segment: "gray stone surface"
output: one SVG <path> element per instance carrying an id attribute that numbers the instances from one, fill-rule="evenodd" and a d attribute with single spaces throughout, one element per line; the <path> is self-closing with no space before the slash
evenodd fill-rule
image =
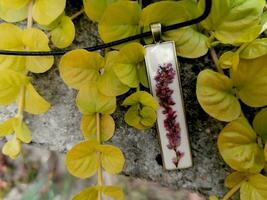
<path id="1" fill-rule="evenodd" d="M 214 194 L 218 194 L 222 195 L 225 191 L 223 184 L 223 180 L 229 170 L 219 156 L 216 144 L 218 132 L 224 126 L 217 121 L 208 117 L 200 107 L 197 101 L 195 93 L 196 77 L 200 70 L 212 65 L 209 56 L 194 60 L 180 59 L 182 72 L 181 76 L 187 117 L 194 165 L 192 168 L 184 170 L 167 172 L 163 170 L 161 163 L 160 149 L 155 128 L 144 132 L 140 132 L 133 128 L 127 126 L 123 120 L 126 109 L 119 106 L 114 116 L 116 123 L 116 133 L 111 142 L 113 144 L 121 148 L 125 155 L 126 159 L 126 164 L 123 173 L 124 175 L 142 178 L 158 182 L 165 186 L 176 188 L 182 188 L 191 189 L 199 192 L 205 195 Z M 81 115 L 75 105 L 75 100 L 76 92 L 68 88 L 62 81 L 59 76 L 57 66 L 55 66 L 49 72 L 37 75 L 32 75 L 34 84 L 43 97 L 45 97 L 53 106 L 49 112 L 41 116 L 26 115 L 26 121 L 33 132 L 33 140 L 32 144 L 40 147 L 62 152 L 66 152 L 73 145 L 79 142 L 82 138 L 79 128 L 80 119 Z M 97 37 L 96 26 L 84 16 L 75 20 L 77 31 L 77 37 L 72 47 L 92 46 L 100 42 L 99 38 Z M 14 115 L 17 107 L 13 105 L 6 108 L 0 108 L 0 121 Z M 119 103 L 124 98 L 119 97 Z"/>

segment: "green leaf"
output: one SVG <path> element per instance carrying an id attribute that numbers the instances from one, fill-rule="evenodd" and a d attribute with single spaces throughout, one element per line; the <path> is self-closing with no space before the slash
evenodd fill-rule
<path id="1" fill-rule="evenodd" d="M 93 52 L 89 52 L 85 50 L 79 49 L 68 52 L 61 59 L 59 68 L 61 77 L 67 85 L 73 88 L 78 89 L 79 89 L 85 85 L 87 85 L 93 81 L 96 81 L 100 75 L 99 71 L 104 65 L 104 58 L 97 53 Z"/>
<path id="2" fill-rule="evenodd" d="M 30 143 L 32 139 L 31 136 L 31 132 L 27 125 L 21 120 L 21 119 L 17 118 L 13 120 L 13 124 L 14 130 L 16 134 L 16 137 L 21 141 L 25 143 Z"/>
<path id="3" fill-rule="evenodd" d="M 262 138 L 265 144 L 267 141 L 267 122 L 266 124 L 267 120 L 267 108 L 265 108 L 263 109 L 259 112 L 258 112 L 253 121 L 253 128 L 255 129 L 256 133 L 260 135 Z"/>
<path id="4" fill-rule="evenodd" d="M 2 3 L 0 1 L 0 18 L 7 22 L 8 22 L 12 23 L 21 21 L 27 18 L 28 10 L 28 5 L 26 5 L 23 7 L 17 8 L 13 8 L 7 7 Z"/>
<path id="5" fill-rule="evenodd" d="M 96 173 L 98 168 L 99 168 L 99 156 L 97 153 L 96 146 L 97 148 L 97 143 L 92 141 L 84 141 L 76 145 L 66 154 L 65 161 L 68 171 L 74 176 L 84 179 L 92 176 Z"/>
<path id="6" fill-rule="evenodd" d="M 100 36 L 105 43 L 132 36 L 137 34 L 140 33 L 139 21 L 140 17 L 141 9 L 137 2 L 135 1 L 119 1 L 109 5 L 103 14 L 103 15 L 99 23 L 98 29 L 99 29 Z"/>
<path id="7" fill-rule="evenodd" d="M 131 43 L 127 45 L 126 45 L 120 49 L 119 53 L 117 57 L 117 61 L 113 68 L 116 75 L 122 83 L 130 87 L 135 88 L 139 86 L 139 81 L 138 74 L 137 69 L 138 71 L 138 65 L 144 60 L 145 50 L 143 46 L 137 43 Z"/>
<path id="8" fill-rule="evenodd" d="M 240 57 L 244 59 L 254 59 L 262 56 L 266 54 L 267 54 L 267 38 L 260 38 L 262 39 L 257 39 L 247 45 L 240 53 Z"/>
<path id="9" fill-rule="evenodd" d="M 81 129 L 85 139 L 93 141 L 97 141 L 96 130 L 97 125 L 96 122 L 96 116 L 94 115 L 83 115 L 81 122 Z M 107 141 L 113 136 L 115 129 L 115 123 L 113 119 L 110 115 L 101 115 L 100 118 L 100 128 L 101 142 L 103 142 Z"/>
<path id="10" fill-rule="evenodd" d="M 147 106 L 153 108 L 155 110 L 157 110 L 159 107 L 159 105 L 155 98 L 150 94 L 147 92 L 143 91 L 139 91 L 134 93 L 125 99 L 122 105 L 125 106 L 129 106 L 139 104 L 139 103 L 145 106 Z"/>
<path id="11" fill-rule="evenodd" d="M 196 92 L 198 100 L 203 110 L 213 117 L 219 120 L 224 121 L 231 121 L 238 118 L 241 114 L 241 110 L 240 105 L 237 98 L 234 96 L 233 83 L 231 79 L 224 75 L 213 71 L 208 69 L 204 70 L 198 75 Z"/>
<path id="12" fill-rule="evenodd" d="M 266 142 L 264 150 L 265 160 L 267 163 L 267 144 Z"/>
<path id="13" fill-rule="evenodd" d="M 219 66 L 223 69 L 234 68 L 232 69 L 237 69 L 237 68 L 239 64 L 239 56 L 238 52 L 226 51 L 228 52 L 223 53 L 220 57 L 218 62 Z"/>
<path id="14" fill-rule="evenodd" d="M 0 105 L 8 105 L 16 100 L 19 94 L 22 87 L 29 83 L 29 78 L 22 74 L 11 70 L 0 70 Z"/>
<path id="15" fill-rule="evenodd" d="M 245 42 L 243 36 L 247 33 L 248 27 L 255 27 L 259 22 L 261 13 L 262 14 L 265 4 L 265 0 L 258 0 L 256 3 L 255 0 L 240 0 L 236 1 L 232 0 L 222 0 L 218 1 L 214 1 L 212 5 L 212 9 L 210 14 L 208 18 L 204 20 L 201 24 L 203 25 L 205 29 L 213 33 L 214 35 L 220 42 L 228 44 L 234 44 L 238 40 L 243 39 L 243 42 Z M 204 10 L 205 4 L 205 0 L 200 0 L 199 5 L 201 10 Z M 250 42 L 250 38 L 246 41 L 246 42 Z M 251 32 L 255 31 L 252 28 Z"/>
<path id="16" fill-rule="evenodd" d="M 101 93 L 108 96 L 118 96 L 123 94 L 127 92 L 130 88 L 124 84 L 117 78 L 115 73 L 114 72 L 114 67 L 116 66 L 116 62 L 118 55 L 118 51 L 110 51 L 112 52 L 108 52 L 105 58 L 105 61 L 104 72 L 99 78 L 97 82 L 97 86 Z"/>
<path id="17" fill-rule="evenodd" d="M 7 156 L 8 156 L 12 159 L 17 159 L 17 158 L 20 154 L 22 150 L 22 146 L 20 141 L 14 137 L 14 138 L 5 143 L 2 149 L 2 153 Z"/>
<path id="18" fill-rule="evenodd" d="M 56 28 L 55 28 L 50 32 L 51 34 L 51 39 L 54 45 L 59 48 L 65 48 L 69 46 L 73 41 L 75 37 L 75 27 L 70 17 L 66 16 L 62 16 L 64 17 L 61 17 L 60 21 Z"/>
<path id="19" fill-rule="evenodd" d="M 16 9 L 24 7 L 28 4 L 30 0 L 11 0 L 13 1 L 7 0 L 1 0 L 0 4 L 8 8 Z"/>
<path id="20" fill-rule="evenodd" d="M 25 97 L 25 103 L 24 107 L 25 111 L 35 115 L 42 114 L 48 111 L 51 106 L 49 102 L 48 102 L 38 94 L 38 93 L 35 89 L 32 84 L 28 84 L 26 88 Z"/>
<path id="21" fill-rule="evenodd" d="M 2 137 L 12 134 L 14 131 L 13 124 L 14 118 L 11 118 L 5 121 L 0 123 L 0 137 Z"/>
<path id="22" fill-rule="evenodd" d="M 240 118 L 228 124 L 221 132 L 218 139 L 218 145 L 220 153 L 225 161 L 229 166 L 235 170 L 242 172 L 253 173 L 259 173 L 263 169 L 265 164 L 264 153 L 257 143 L 257 135 L 245 118 Z"/>
<path id="23" fill-rule="evenodd" d="M 93 83 L 91 84 L 83 87 L 79 92 L 76 101 L 77 105 L 79 109 L 83 114 L 90 115 L 97 113 L 106 114 L 111 114 L 115 111 L 116 107 L 116 97 L 109 97 L 104 95 L 99 92 L 96 86 L 97 85 Z"/>
<path id="24" fill-rule="evenodd" d="M 119 0 L 83 0 L 83 3 L 85 11 L 87 15 L 91 20 L 99 22 L 101 19 L 103 14 L 108 6 L 113 3 Z"/>
<path id="25" fill-rule="evenodd" d="M 65 8 L 66 4 L 66 0 L 56 0 L 58 1 L 50 0 L 36 0 L 33 7 L 33 19 L 42 25 L 48 25 L 58 18 L 63 12 Z"/>
<path id="26" fill-rule="evenodd" d="M 191 1 L 163 1 L 151 4 L 142 10 L 141 20 L 140 24 L 145 27 L 145 31 L 149 29 L 150 24 L 159 22 L 165 26 L 174 24 L 179 22 L 183 22 L 187 20 L 192 19 L 192 13 L 197 13 L 197 8 L 196 4 Z M 181 29 L 173 31 L 168 31 L 162 35 L 162 39 L 166 41 L 173 40 L 175 41 L 177 54 L 184 57 L 193 58 L 199 57 L 206 54 L 208 50 L 207 43 L 208 38 L 204 35 L 200 33 L 192 26 Z M 146 39 L 146 43 L 152 43 L 151 39 Z M 192 12 L 188 12 L 189 9 Z"/>
<path id="27" fill-rule="evenodd" d="M 99 145 L 97 148 L 98 151 L 101 152 L 102 165 L 103 167 L 108 173 L 113 174 L 117 174 L 121 172 L 124 166 L 125 161 L 124 156 L 120 149 L 114 146 L 110 145 Z"/>
<path id="28" fill-rule="evenodd" d="M 50 49 L 48 45 L 49 40 L 48 39 L 45 33 L 38 29 L 34 28 L 29 28 L 23 31 L 23 33 L 22 40 L 26 49 L 30 51 L 49 51 Z M 34 73 L 43 73 L 49 70 L 52 66 L 54 62 L 54 57 L 52 56 L 28 56 L 30 57 L 26 57 L 26 66 L 28 70 Z"/>
<path id="29" fill-rule="evenodd" d="M 234 172 L 232 173 L 226 177 L 226 178 L 224 183 L 226 187 L 231 189 L 232 188 L 236 186 L 236 185 L 240 183 L 246 179 L 248 174 L 240 172 Z"/>
<path id="30" fill-rule="evenodd" d="M 267 177 L 264 176 L 260 174 L 256 174 L 258 175 L 255 175 L 248 177 L 248 180 L 242 184 L 240 191 L 240 196 L 241 200 L 266 200 L 267 198 Z"/>
<path id="31" fill-rule="evenodd" d="M 237 70 L 233 70 L 232 77 L 232 78 L 234 85 L 237 89 L 237 96 L 246 104 L 252 107 L 261 107 L 267 105 L 267 95 L 266 97 L 267 89 L 267 68 L 263 67 L 263 63 L 267 63 L 267 55 L 263 56 L 256 59 L 247 60 L 241 59 Z"/>

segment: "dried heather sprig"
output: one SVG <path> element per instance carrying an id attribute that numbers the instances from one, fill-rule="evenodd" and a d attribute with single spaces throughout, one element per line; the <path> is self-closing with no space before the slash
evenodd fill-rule
<path id="1" fill-rule="evenodd" d="M 172 95 L 174 91 L 168 85 L 172 84 L 175 78 L 176 74 L 175 70 L 173 68 L 171 63 L 167 63 L 169 64 L 164 64 L 163 66 L 159 66 L 159 68 L 155 77 L 156 85 L 156 94 L 159 99 L 160 106 L 163 107 L 163 112 L 162 112 L 166 117 L 164 121 L 164 126 L 167 131 L 166 137 L 167 136 L 169 143 L 167 146 L 170 149 L 175 151 L 176 158 L 173 158 L 173 162 L 177 168 L 181 158 L 183 157 L 184 153 L 180 152 L 178 149 L 179 146 L 181 141 L 180 126 L 176 119 L 177 117 L 177 113 L 172 109 L 173 105 L 175 105 L 175 101 L 173 99 Z"/>

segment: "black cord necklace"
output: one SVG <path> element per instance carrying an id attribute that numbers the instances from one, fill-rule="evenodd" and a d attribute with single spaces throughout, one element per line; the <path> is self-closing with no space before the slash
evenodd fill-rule
<path id="1" fill-rule="evenodd" d="M 195 24 L 196 24 L 202 21 L 207 18 L 211 10 L 212 4 L 212 0 L 205 0 L 205 9 L 202 15 L 194 19 L 187 21 L 163 27 L 162 28 L 162 33 L 172 30 L 181 28 Z M 48 51 L 37 51 L 33 52 L 27 51 L 16 51 L 4 50 L 0 50 L 0 54 L 3 55 L 25 56 L 57 56 L 62 55 L 74 49 L 66 49 L 68 50 Z M 142 33 L 122 39 L 107 43 L 91 47 L 82 48 L 89 51 L 95 51 L 103 49 L 108 48 L 128 42 L 147 37 L 152 36 L 152 31 Z"/>

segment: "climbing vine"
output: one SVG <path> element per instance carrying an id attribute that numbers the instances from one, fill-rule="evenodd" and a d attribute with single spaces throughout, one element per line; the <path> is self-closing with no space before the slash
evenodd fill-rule
<path id="1" fill-rule="evenodd" d="M 213 0 L 210 16 L 199 24 L 163 33 L 162 41 L 174 40 L 178 56 L 189 58 L 198 58 L 210 52 L 215 68 L 211 66 L 199 73 L 197 80 L 196 92 L 198 101 L 203 110 L 216 119 L 227 123 L 218 136 L 218 149 L 224 161 L 233 169 L 233 173 L 226 177 L 225 186 L 231 190 L 221 199 L 228 200 L 240 189 L 240 200 L 267 200 L 267 164 L 267 109 L 263 107 L 267 106 L 267 49 L 266 28 L 267 16 L 265 0 Z M 146 129 L 154 126 L 159 105 L 149 93 L 140 89 L 149 87 L 144 62 L 145 48 L 141 45 L 153 43 L 151 38 L 143 38 L 143 40 L 116 46 L 101 53 L 79 49 L 68 52 L 61 59 L 59 66 L 60 76 L 69 87 L 78 90 L 76 104 L 83 116 L 81 122 L 81 131 L 85 139 L 72 148 L 66 155 L 66 166 L 70 173 L 79 178 L 87 178 L 97 174 L 98 178 L 97 185 L 83 190 L 72 199 L 79 200 L 86 199 L 101 200 L 104 195 L 117 199 L 123 199 L 123 193 L 120 188 L 113 186 L 105 186 L 103 182 L 103 170 L 114 175 L 121 172 L 125 162 L 123 154 L 117 147 L 105 144 L 114 135 L 115 123 L 111 115 L 117 109 L 116 97 L 125 94 L 131 89 L 136 91 L 126 98 L 121 106 L 129 107 L 124 118 L 128 124 L 138 129 Z M 68 47 L 74 39 L 75 29 L 72 19 L 82 14 L 83 10 L 70 17 L 64 13 L 66 0 L 0 0 L 0 18 L 7 22 L 0 24 L 0 49 L 7 50 L 34 51 L 50 51 L 49 43 L 58 48 Z M 164 26 L 185 21 L 199 16 L 204 10 L 205 0 L 160 1 L 144 7 L 141 1 L 117 0 L 83 0 L 84 10 L 88 17 L 97 23 L 100 36 L 105 43 L 128 37 L 148 30 L 151 23 L 159 22 Z M 38 94 L 31 82 L 30 73 L 43 73 L 50 69 L 55 61 L 53 57 L 30 57 L 0 55 L 0 104 L 5 106 L 15 102 L 18 106 L 17 116 L 0 123 L 0 136 L 8 139 L 2 150 L 4 154 L 16 159 L 22 150 L 22 143 L 28 143 L 32 140 L 30 130 L 23 120 L 25 111 L 32 114 L 43 114 L 50 108 L 50 104 Z M 242 109 L 244 105 L 254 108 L 263 108 L 256 115 L 252 122 L 246 119 L 247 114 Z M 176 138 L 170 141 L 169 148 L 174 150 L 178 158 L 184 154 L 175 149 L 181 140 Z M 163 88 L 158 86 L 159 104 L 164 104 Z M 13 24 L 27 19 L 27 27 L 23 29 Z M 232 50 L 216 52 L 217 46 Z M 165 71 L 159 71 L 157 81 L 161 81 L 160 75 Z M 210 199 L 219 199 L 213 195 Z M 173 118 L 170 112 L 167 117 Z"/>

